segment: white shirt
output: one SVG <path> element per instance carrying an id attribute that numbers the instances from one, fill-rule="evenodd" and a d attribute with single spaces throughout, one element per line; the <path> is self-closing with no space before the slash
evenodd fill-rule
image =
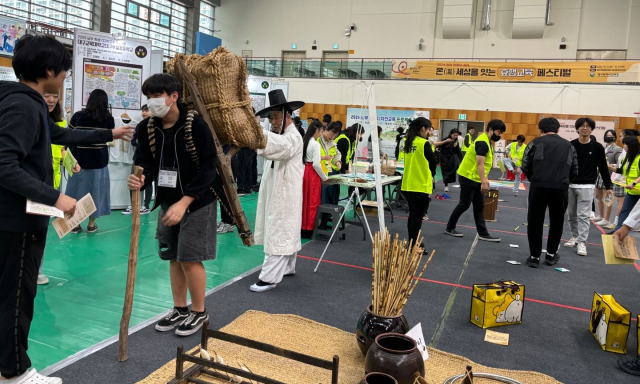
<path id="1" fill-rule="evenodd" d="M 309 141 L 306 152 L 305 163 L 312 163 L 314 169 L 322 181 L 326 181 L 328 178 L 323 171 L 320 163 L 321 157 L 321 151 L 320 144 L 315 140 L 313 139 Z"/>

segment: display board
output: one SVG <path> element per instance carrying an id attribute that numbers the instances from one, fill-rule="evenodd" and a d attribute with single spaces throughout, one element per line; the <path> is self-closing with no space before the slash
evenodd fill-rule
<path id="1" fill-rule="evenodd" d="M 13 56 L 13 52 L 15 45 L 19 40 L 19 39 L 25 35 L 26 31 L 26 22 L 4 16 L 0 16 L 0 55 Z"/>
<path id="2" fill-rule="evenodd" d="M 424 111 L 402 110 L 380 109 L 376 109 L 377 115 L 377 126 L 381 126 L 382 130 L 380 145 L 383 154 L 387 154 L 390 158 L 394 158 L 394 154 L 396 145 L 397 128 L 402 127 L 407 128 L 410 120 L 420 117 L 430 118 L 430 111 Z M 368 109 L 352 108 L 347 108 L 347 117 L 346 128 L 358 122 L 365 126 L 365 133 L 362 140 L 358 145 L 356 153 L 358 158 L 366 158 L 368 150 L 368 139 L 370 134 L 369 119 L 369 113 Z"/>
<path id="3" fill-rule="evenodd" d="M 8 67 L 0 66 L 0 81 L 17 81 L 13 68 Z"/>
<path id="4" fill-rule="evenodd" d="M 558 119 L 560 124 L 560 128 L 558 132 L 559 135 L 567 140 L 573 140 L 578 138 L 578 132 L 575 128 L 575 124 L 576 120 Z M 596 129 L 592 130 L 592 135 L 596 137 L 597 141 L 605 146 L 604 135 L 607 130 L 615 130 L 615 122 L 611 121 L 595 121 L 596 125 Z"/>

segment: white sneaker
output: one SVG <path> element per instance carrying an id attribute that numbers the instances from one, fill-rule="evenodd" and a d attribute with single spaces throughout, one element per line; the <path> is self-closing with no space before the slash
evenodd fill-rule
<path id="1" fill-rule="evenodd" d="M 444 192 L 449 192 L 449 190 L 448 186 L 444 188 Z"/>
<path id="2" fill-rule="evenodd" d="M 578 243 L 578 245 L 577 254 L 581 256 L 587 256 L 587 252 L 586 245 L 585 243 Z"/>
<path id="3" fill-rule="evenodd" d="M 608 225 L 602 227 L 609 230 L 614 230 L 616 228 L 616 224 L 611 223 Z"/>
<path id="4" fill-rule="evenodd" d="M 423 217 L 423 221 L 425 221 L 429 220 L 429 218 L 427 214 L 426 213 Z"/>
<path id="5" fill-rule="evenodd" d="M 596 225 L 602 226 L 606 226 L 610 224 L 606 219 L 601 219 L 601 220 L 594 223 Z"/>
<path id="6" fill-rule="evenodd" d="M 257 283 L 250 286 L 250 291 L 257 292 L 263 292 L 276 288 L 276 284 L 260 285 L 258 285 Z"/>
<path id="7" fill-rule="evenodd" d="M 576 239 L 572 237 L 569 241 L 564 244 L 565 247 L 569 247 L 571 248 L 576 247 L 577 243 L 577 239 Z"/>
<path id="8" fill-rule="evenodd" d="M 121 214 L 126 215 L 128 215 L 132 213 L 132 206 L 128 206 L 126 209 L 121 212 Z"/>
<path id="9" fill-rule="evenodd" d="M 222 234 L 232 232 L 234 231 L 234 226 L 230 224 L 222 223 L 217 229 L 217 233 Z"/>
<path id="10" fill-rule="evenodd" d="M 62 379 L 54 377 L 47 377 L 37 373 L 36 369 L 30 369 L 21 375 L 7 380 L 1 381 L 4 384 L 63 384 Z"/>
<path id="11" fill-rule="evenodd" d="M 37 285 L 45 285 L 49 283 L 49 281 L 48 277 L 43 274 L 39 274 L 37 278 Z"/>
<path id="12" fill-rule="evenodd" d="M 141 206 L 139 210 L 140 214 L 141 215 L 145 215 L 150 213 L 151 211 L 147 207 L 143 206 Z"/>
<path id="13" fill-rule="evenodd" d="M 602 218 L 596 219 L 595 212 L 591 211 L 590 218 L 590 220 L 598 220 Z"/>
<path id="14" fill-rule="evenodd" d="M 603 220 L 603 218 L 599 216 L 594 216 L 596 217 L 591 216 L 590 219 L 591 220 L 595 222 L 597 222 Z"/>

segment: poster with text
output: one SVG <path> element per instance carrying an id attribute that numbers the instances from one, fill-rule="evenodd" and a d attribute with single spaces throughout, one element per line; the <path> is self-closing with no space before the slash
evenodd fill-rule
<path id="1" fill-rule="evenodd" d="M 576 120 L 558 119 L 560 124 L 560 128 L 558 132 L 559 136 L 560 136 L 570 141 L 578 138 L 578 132 L 575 128 L 575 124 Z M 611 121 L 595 121 L 596 125 L 596 129 L 592 130 L 592 135 L 596 137 L 597 141 L 605 146 L 604 135 L 607 130 L 615 130 L 615 122 Z"/>
<path id="2" fill-rule="evenodd" d="M 13 68 L 8 67 L 0 66 L 0 81 L 17 81 Z"/>
<path id="3" fill-rule="evenodd" d="M 410 120 L 420 117 L 430 118 L 430 111 L 415 111 L 382 109 L 377 109 L 377 125 L 382 128 L 380 147 L 383 154 L 387 154 L 390 158 L 394 158 L 396 144 L 397 128 L 402 127 L 406 129 Z M 365 133 L 362 142 L 358 143 L 357 156 L 360 158 L 366 158 L 368 153 L 368 141 L 370 133 L 369 118 L 369 112 L 367 108 L 363 109 L 357 108 L 347 108 L 347 117 L 346 128 L 358 122 L 365 127 Z"/>
<path id="4" fill-rule="evenodd" d="M 110 34 L 84 30 L 76 29 L 74 41 L 73 111 L 77 111 L 85 107 L 91 92 L 96 89 L 103 89 L 107 94 L 115 117 L 128 110 L 140 111 L 141 106 L 147 102 L 141 91 L 142 84 L 150 74 L 150 61 L 151 45 L 150 41 L 128 38 L 115 38 Z"/>
<path id="5" fill-rule="evenodd" d="M 0 16 L 0 55 L 12 56 L 16 43 L 25 35 L 26 29 L 26 21 L 18 20 L 4 16 Z"/>

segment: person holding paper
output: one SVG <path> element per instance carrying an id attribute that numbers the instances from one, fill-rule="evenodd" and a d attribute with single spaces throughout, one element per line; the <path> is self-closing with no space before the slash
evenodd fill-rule
<path id="1" fill-rule="evenodd" d="M 76 200 L 54 189 L 51 144 L 72 145 L 104 143 L 119 138 L 131 139 L 133 128 L 123 127 L 110 131 L 86 132 L 61 128 L 55 124 L 51 124 L 43 93 L 57 93 L 62 86 L 71 65 L 71 58 L 66 48 L 52 37 L 27 35 L 20 39 L 16 45 L 12 64 L 18 82 L 0 82 L 0 309 L 0 379 L 23 383 L 57 384 L 63 382 L 57 378 L 48 378 L 31 369 L 31 362 L 27 354 L 29 331 L 34 311 L 34 301 L 37 290 L 38 269 L 44 253 L 50 217 L 26 214 L 27 199 L 57 208 L 70 215 L 75 212 Z"/>
<path id="2" fill-rule="evenodd" d="M 507 169 L 515 174 L 515 177 L 513 187 L 513 195 L 517 197 L 521 180 L 522 173 L 521 168 L 523 156 L 527 146 L 525 143 L 525 135 L 517 135 L 517 141 L 511 143 L 505 148 L 506 156 L 503 160 L 504 165 Z"/>
<path id="3" fill-rule="evenodd" d="M 640 172 L 639 168 L 640 156 L 640 145 L 637 137 L 633 136 L 626 136 L 623 142 L 626 155 L 620 166 L 622 167 L 616 169 L 616 173 L 621 173 L 624 177 L 625 188 L 626 194 L 615 231 L 619 230 L 637 203 L 640 199 Z"/>

